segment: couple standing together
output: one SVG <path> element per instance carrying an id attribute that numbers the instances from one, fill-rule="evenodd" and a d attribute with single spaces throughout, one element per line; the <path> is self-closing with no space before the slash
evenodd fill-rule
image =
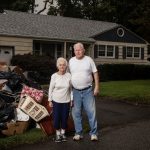
<path id="1" fill-rule="evenodd" d="M 95 101 L 94 95 L 95 97 L 99 92 L 99 78 L 97 69 L 95 64 L 93 60 L 89 57 L 84 55 L 85 51 L 84 47 L 82 43 L 77 43 L 74 45 L 74 49 L 75 57 L 71 58 L 68 65 L 66 59 L 62 58 L 58 58 L 57 63 L 58 72 L 54 73 L 51 77 L 51 79 L 49 89 L 49 99 L 48 97 L 50 107 L 53 107 L 54 123 L 54 127 L 56 130 L 56 137 L 55 142 L 67 141 L 66 134 L 65 136 L 65 131 L 67 127 L 67 118 L 68 120 L 70 106 L 72 106 L 72 114 L 74 122 L 75 128 L 75 134 L 73 138 L 73 140 L 77 141 L 82 139 L 83 138 L 82 131 L 83 131 L 82 124 L 82 109 L 84 108 L 85 111 L 87 115 L 90 127 L 90 135 L 91 141 L 97 141 L 98 139 L 96 114 Z M 93 78 L 95 82 L 94 85 L 94 89 L 92 86 Z M 66 72 L 67 66 L 70 66 L 69 67 L 69 72 Z"/>

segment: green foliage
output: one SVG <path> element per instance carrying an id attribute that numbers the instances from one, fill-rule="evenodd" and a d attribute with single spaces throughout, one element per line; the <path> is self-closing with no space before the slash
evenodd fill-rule
<path id="1" fill-rule="evenodd" d="M 25 71 L 34 71 L 38 73 L 38 75 L 36 76 L 32 75 L 35 81 L 36 81 L 42 84 L 47 83 L 49 83 L 50 78 L 52 74 L 56 71 L 56 67 L 55 60 L 54 60 L 47 56 L 36 56 L 28 54 L 24 54 L 26 55 L 17 55 L 13 56 L 12 61 L 11 59 L 11 64 L 14 65 L 19 66 L 21 68 Z"/>
<path id="2" fill-rule="evenodd" d="M 46 139 L 46 137 L 42 132 L 40 129 L 33 129 L 29 131 L 28 131 L 23 134 L 16 135 L 7 137 L 0 138 L 0 149 L 6 150 L 4 149 L 11 148 L 12 146 L 16 147 L 15 146 L 23 144 L 29 144 L 34 143 L 40 141 L 41 143 L 41 141 Z"/>
<path id="3" fill-rule="evenodd" d="M 148 65 L 143 65 L 127 64 L 104 64 L 102 65 L 98 65 L 98 69 L 100 73 L 100 80 L 103 81 L 122 80 L 128 80 L 145 79 L 150 79 L 150 66 Z"/>
<path id="4" fill-rule="evenodd" d="M 62 0 L 57 0 L 57 6 L 52 6 L 52 4 L 50 4 L 50 9 L 49 7 L 48 15 L 56 15 L 58 14 L 62 16 L 71 17 L 79 18 L 83 18 L 83 16 L 81 12 L 82 11 L 81 8 L 81 4 L 79 0 L 72 0 L 74 1 L 70 0 L 64 0 L 66 1 Z"/>
<path id="5" fill-rule="evenodd" d="M 57 16 L 58 12 L 58 8 L 54 6 L 50 6 L 50 7 L 47 14 L 50 15 L 52 15 Z"/>
<path id="6" fill-rule="evenodd" d="M 2 9 L 6 9 L 18 11 L 29 12 L 27 11 L 32 10 L 32 13 L 35 6 L 35 0 L 1 0 L 0 3 L 0 8 Z"/>

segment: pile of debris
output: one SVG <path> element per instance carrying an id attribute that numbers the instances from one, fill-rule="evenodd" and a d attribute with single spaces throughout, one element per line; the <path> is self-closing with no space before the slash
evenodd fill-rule
<path id="1" fill-rule="evenodd" d="M 22 71 L 22 69 L 16 66 L 9 66 L 0 64 L 0 134 L 7 136 L 24 133 L 28 128 L 29 130 L 30 124 L 31 122 L 39 125 L 44 133 L 47 135 L 52 135 L 55 131 L 53 127 L 53 122 L 51 112 L 52 114 L 52 108 L 49 107 L 47 93 L 46 91 L 42 90 L 41 86 L 37 83 L 31 80 L 26 73 Z"/>

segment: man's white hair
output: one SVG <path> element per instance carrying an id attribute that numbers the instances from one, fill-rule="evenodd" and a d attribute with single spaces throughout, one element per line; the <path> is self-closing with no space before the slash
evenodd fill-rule
<path id="1" fill-rule="evenodd" d="M 66 65 L 67 68 L 68 64 L 68 63 L 66 59 L 62 57 L 59 57 L 57 60 L 56 66 L 58 67 L 60 63 L 60 62 L 64 62 Z"/>
<path id="2" fill-rule="evenodd" d="M 84 50 L 85 52 L 84 45 L 82 43 L 78 42 L 79 43 L 74 44 L 74 51 L 78 45 L 82 50 Z"/>

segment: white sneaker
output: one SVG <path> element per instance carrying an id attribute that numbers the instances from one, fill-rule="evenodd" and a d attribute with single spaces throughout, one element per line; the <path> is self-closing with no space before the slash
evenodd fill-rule
<path id="1" fill-rule="evenodd" d="M 93 135 L 95 134 L 91 135 L 91 141 L 98 141 L 98 139 L 97 135 Z"/>
<path id="2" fill-rule="evenodd" d="M 84 137 L 82 135 L 76 134 L 73 138 L 74 141 L 78 141 L 82 139 Z"/>

